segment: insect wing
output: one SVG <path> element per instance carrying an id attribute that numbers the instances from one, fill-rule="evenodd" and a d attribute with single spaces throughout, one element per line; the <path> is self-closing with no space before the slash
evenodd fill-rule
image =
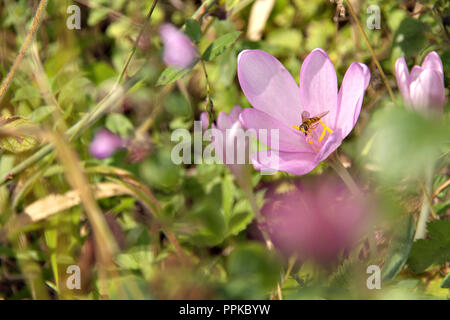
<path id="1" fill-rule="evenodd" d="M 330 112 L 328 111 L 324 111 L 326 112 L 323 112 L 318 115 L 313 118 L 316 118 L 321 119 L 322 118 Z"/>
<path id="2" fill-rule="evenodd" d="M 309 113 L 308 111 L 303 111 L 302 114 L 302 122 L 304 122 L 309 119 L 310 114 Z"/>

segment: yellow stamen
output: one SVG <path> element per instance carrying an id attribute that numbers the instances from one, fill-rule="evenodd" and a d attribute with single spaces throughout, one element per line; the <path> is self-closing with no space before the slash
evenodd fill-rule
<path id="1" fill-rule="evenodd" d="M 323 129 L 323 130 L 320 137 L 319 137 L 318 141 L 321 142 L 325 136 L 325 134 L 326 132 L 333 133 L 333 130 L 328 127 L 320 120 L 319 123 L 322 125 Z"/>
<path id="2" fill-rule="evenodd" d="M 292 126 L 292 128 L 299 130 L 300 130 L 299 126 Z"/>

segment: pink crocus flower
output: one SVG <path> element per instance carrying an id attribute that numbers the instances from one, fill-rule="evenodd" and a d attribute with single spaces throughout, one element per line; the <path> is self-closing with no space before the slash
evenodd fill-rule
<path id="1" fill-rule="evenodd" d="M 296 182 L 289 191 L 279 193 L 276 185 L 270 185 L 265 195 L 265 204 L 260 211 L 266 220 L 265 227 L 275 247 L 287 256 L 296 255 L 301 261 L 310 260 L 326 264 L 336 260 L 344 250 L 350 250 L 367 231 L 369 216 L 367 209 L 368 205 L 361 199 L 356 199 L 346 187 L 335 178 L 324 176 L 319 180 Z"/>
<path id="2" fill-rule="evenodd" d="M 421 66 L 415 65 L 412 69 L 410 74 L 404 57 L 398 58 L 395 65 L 395 73 L 398 86 L 406 106 L 418 111 L 427 113 L 432 112 L 442 114 L 444 109 L 445 100 L 444 83 L 444 75 L 442 62 L 438 54 L 434 51 L 427 54 Z"/>
<path id="3" fill-rule="evenodd" d="M 106 129 L 102 129 L 98 132 L 97 132 L 90 144 L 89 149 L 90 154 L 94 157 L 100 159 L 104 159 L 109 157 L 118 149 L 123 148 L 125 143 L 123 139 Z"/>
<path id="4" fill-rule="evenodd" d="M 336 150 L 355 125 L 359 116 L 364 94 L 370 80 L 370 73 L 368 68 L 363 64 L 355 62 L 350 65 L 344 77 L 339 92 L 336 73 L 332 63 L 327 54 L 321 49 L 315 49 L 306 58 L 302 66 L 300 76 L 300 88 L 286 69 L 275 57 L 261 50 L 243 50 L 238 57 L 238 76 L 241 87 L 245 95 L 254 108 L 245 109 L 239 117 L 245 129 L 270 129 L 279 129 L 279 145 L 277 150 L 264 151 L 264 156 L 260 153 L 253 153 L 250 158 L 256 170 L 268 169 L 278 170 L 301 175 L 309 172 Z M 305 110 L 312 117 L 328 112 L 321 120 L 317 127 L 307 136 L 298 129 L 302 121 L 302 114 Z M 273 168 L 259 159 L 276 156 L 278 160 L 269 163 L 278 163 L 277 167 Z M 269 133 L 267 139 L 259 137 L 260 141 L 270 147 L 271 138 Z"/>
<path id="5" fill-rule="evenodd" d="M 164 45 L 163 61 L 169 66 L 174 66 L 178 68 L 183 69 L 189 67 L 193 63 L 196 58 L 198 53 L 196 47 L 192 43 L 187 35 L 177 29 L 174 25 L 166 23 L 160 27 L 160 35 Z"/>
<path id="6" fill-rule="evenodd" d="M 249 147 L 248 142 L 244 136 L 244 131 L 238 117 L 242 113 L 242 108 L 236 104 L 228 114 L 224 112 L 220 112 L 217 119 L 216 124 L 212 124 L 212 130 L 218 130 L 215 135 L 213 132 L 212 143 L 216 155 L 221 162 L 227 166 L 237 179 L 240 184 L 247 186 L 249 177 L 248 154 Z M 209 125 L 208 114 L 204 112 L 200 115 L 200 119 L 202 122 L 202 128 L 205 130 Z M 221 135 L 222 139 L 216 139 L 214 136 L 218 134 Z M 226 158 L 231 152 L 235 156 Z M 239 152 L 244 157 L 238 157 Z"/>

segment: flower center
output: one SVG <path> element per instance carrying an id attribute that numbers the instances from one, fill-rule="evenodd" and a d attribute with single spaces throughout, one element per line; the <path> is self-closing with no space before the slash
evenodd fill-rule
<path id="1" fill-rule="evenodd" d="M 319 120 L 318 122 L 309 127 L 310 126 L 308 126 L 306 131 L 303 131 L 300 127 L 296 126 L 293 126 L 293 128 L 306 133 L 305 140 L 311 145 L 318 148 L 320 150 L 321 145 L 324 138 L 328 131 L 329 134 L 333 133 L 333 130 L 326 125 L 324 124 L 322 120 Z M 319 125 L 322 126 L 323 130 L 318 138 L 316 130 Z"/>

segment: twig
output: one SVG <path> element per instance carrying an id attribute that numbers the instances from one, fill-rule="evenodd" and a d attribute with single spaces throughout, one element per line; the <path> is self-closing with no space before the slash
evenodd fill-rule
<path id="1" fill-rule="evenodd" d="M 392 90 L 389 85 L 388 81 L 382 68 L 377 58 L 373 49 L 365 32 L 360 23 L 352 6 L 351 1 L 347 0 L 346 2 L 352 16 L 366 43 L 378 70 L 379 70 L 381 76 L 391 98 L 394 103 L 395 101 L 394 95 L 392 91 Z"/>
<path id="2" fill-rule="evenodd" d="M 437 188 L 433 193 L 432 198 L 438 197 L 437 196 L 438 194 L 450 185 L 450 179 L 449 179 L 446 181 Z"/>
<path id="3" fill-rule="evenodd" d="M 436 216 L 436 214 L 433 209 L 431 199 L 429 195 L 432 191 L 432 179 L 433 171 L 432 167 L 428 169 L 425 174 L 425 186 L 420 180 L 420 185 L 422 190 L 424 194 L 424 198 L 422 204 L 421 213 L 420 211 L 419 219 L 417 223 L 416 232 L 414 236 L 414 240 L 420 239 L 424 239 L 428 230 L 426 228 L 428 220 L 430 211 Z"/>
<path id="4" fill-rule="evenodd" d="M 85 129 L 93 123 L 99 118 L 113 105 L 117 105 L 121 100 L 122 90 L 118 90 L 118 87 L 123 78 L 133 56 L 136 51 L 137 45 L 145 29 L 147 24 L 144 24 L 135 42 L 135 44 L 122 69 L 122 70 L 113 87 L 109 92 L 98 104 L 93 107 L 91 111 L 82 118 L 66 132 L 70 141 L 76 137 Z M 51 145 L 47 144 L 28 158 L 13 168 L 11 170 L 8 175 L 15 175 L 21 172 L 25 169 L 34 164 L 46 155 L 52 151 Z M 158 0 L 154 0 L 147 16 L 147 22 L 150 18 Z M 0 185 L 6 182 L 7 176 L 3 177 L 0 177 Z M 48 0 L 42 0 L 46 2 Z"/>
<path id="5" fill-rule="evenodd" d="M 17 70 L 23 59 L 27 50 L 32 42 L 37 31 L 42 21 L 42 17 L 45 11 L 48 1 L 49 0 L 41 0 L 34 16 L 31 27 L 27 35 L 9 72 L 5 79 L 3 81 L 0 88 L 0 102 L 1 102 L 7 91 Z"/>
<path id="6" fill-rule="evenodd" d="M 347 170 L 342 164 L 336 152 L 329 156 L 329 163 L 331 166 L 336 172 L 340 177 L 349 189 L 355 196 L 360 197 L 362 196 L 362 193 L 357 185 Z"/>

